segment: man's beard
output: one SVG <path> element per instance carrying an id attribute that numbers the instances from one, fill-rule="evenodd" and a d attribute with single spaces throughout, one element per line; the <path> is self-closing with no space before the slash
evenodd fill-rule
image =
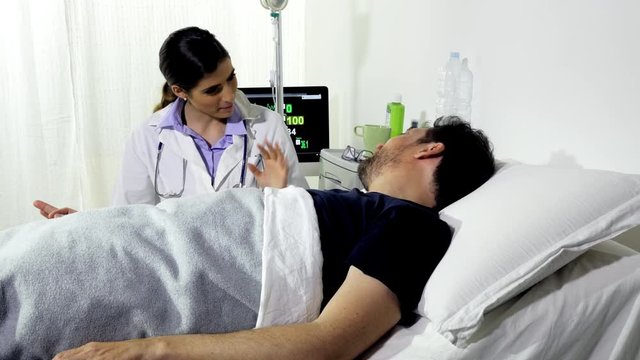
<path id="1" fill-rule="evenodd" d="M 365 189 L 368 190 L 372 180 L 383 172 L 385 168 L 389 168 L 399 161 L 399 150 L 387 150 L 382 148 L 372 156 L 360 162 L 358 166 L 358 176 Z"/>

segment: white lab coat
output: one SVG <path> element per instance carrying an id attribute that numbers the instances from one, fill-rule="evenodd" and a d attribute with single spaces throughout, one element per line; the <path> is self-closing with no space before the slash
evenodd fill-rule
<path id="1" fill-rule="evenodd" d="M 159 194 L 179 193 L 184 186 L 183 197 L 205 194 L 240 186 L 244 145 L 243 136 L 233 135 L 233 143 L 222 154 L 216 172 L 215 181 L 213 185 L 205 164 L 191 137 L 174 130 L 161 128 L 157 126 L 175 104 L 171 104 L 156 112 L 137 129 L 133 133 L 126 144 L 121 171 L 116 183 L 113 198 L 113 205 L 140 204 L 156 204 L 165 199 L 157 195 L 154 185 L 159 142 L 163 142 L 163 147 L 158 176 L 158 190 Z M 266 141 L 279 144 L 289 162 L 289 184 L 309 188 L 306 180 L 299 168 L 296 152 L 285 124 L 277 113 L 261 106 L 251 104 L 242 92 L 238 90 L 235 100 L 235 105 L 244 120 L 247 130 L 247 163 L 257 163 L 260 159 L 257 144 L 262 144 Z M 257 183 L 252 173 L 246 169 L 244 187 L 256 187 Z"/>

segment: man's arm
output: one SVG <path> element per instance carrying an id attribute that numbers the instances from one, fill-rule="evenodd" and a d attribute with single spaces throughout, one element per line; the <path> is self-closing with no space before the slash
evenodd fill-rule
<path id="1" fill-rule="evenodd" d="M 277 359 L 281 360 L 294 359 L 352 359 L 364 351 L 396 324 L 400 318 L 400 307 L 396 296 L 383 284 L 376 279 L 365 274 L 355 267 L 351 267 L 345 281 L 316 320 L 309 323 L 274 327 L 224 334 L 171 336 L 111 343 L 94 343 L 59 354 L 54 360 L 96 359 L 94 360 L 119 359 Z"/>

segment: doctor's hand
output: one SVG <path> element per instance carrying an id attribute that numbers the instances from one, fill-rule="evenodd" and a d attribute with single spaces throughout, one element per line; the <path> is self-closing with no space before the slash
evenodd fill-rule
<path id="1" fill-rule="evenodd" d="M 36 200 L 33 202 L 33 206 L 40 210 L 40 214 L 44 217 L 50 219 L 59 217 L 73 213 L 77 212 L 76 210 L 67 207 L 63 208 L 59 208 L 52 206 L 52 205 L 40 200 Z"/>
<path id="2" fill-rule="evenodd" d="M 264 162 L 264 170 L 262 171 L 254 164 L 249 163 L 247 167 L 255 177 L 258 183 L 261 188 L 269 187 L 278 188 L 283 188 L 287 186 L 288 174 L 288 163 L 278 144 L 273 145 L 266 141 L 264 145 L 257 145 Z"/>

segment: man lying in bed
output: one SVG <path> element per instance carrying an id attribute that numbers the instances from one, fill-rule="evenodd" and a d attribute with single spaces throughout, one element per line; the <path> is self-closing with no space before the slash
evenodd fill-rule
<path id="1" fill-rule="evenodd" d="M 15 228 L 0 232 L 0 358 L 36 358 L 90 341 L 122 340 L 125 330 L 116 324 L 123 318 L 140 328 L 127 338 L 145 338 L 111 342 L 93 342 L 58 354 L 54 359 L 269 359 L 348 359 L 356 357 L 400 321 L 410 319 L 430 275 L 446 251 L 451 239 L 449 227 L 438 218 L 437 211 L 477 188 L 494 173 L 494 161 L 490 143 L 482 132 L 455 118 L 446 118 L 436 122 L 431 129 L 412 129 L 380 146 L 373 157 L 361 163 L 358 172 L 368 192 L 308 190 L 317 216 L 323 261 L 322 276 L 324 298 L 319 316 L 311 322 L 255 329 L 255 309 L 261 295 L 250 279 L 230 283 L 244 290 L 234 294 L 225 304 L 241 299 L 237 308 L 221 309 L 223 327 L 201 326 L 182 333 L 181 327 L 169 328 L 166 324 L 178 324 L 190 321 L 208 324 L 218 320 L 199 313 L 205 319 L 176 318 L 173 308 L 159 309 L 153 305 L 164 295 L 157 291 L 147 294 L 141 306 L 135 298 L 137 292 L 143 292 L 156 277 L 180 278 L 185 275 L 178 264 L 167 273 L 143 274 L 136 270 L 116 277 L 109 272 L 133 266 L 120 247 L 143 241 L 152 255 L 156 245 L 142 240 L 176 231 L 172 228 L 145 227 L 145 221 L 154 222 L 146 205 L 81 212 L 58 219 L 29 224 L 28 232 Z M 57 329 L 48 331 L 46 339 L 25 340 L 21 317 L 37 312 L 40 305 L 19 296 L 21 287 L 35 283 L 46 289 L 47 302 L 56 303 L 55 297 L 63 297 L 77 286 L 86 286 L 96 292 L 107 288 L 117 292 L 113 297 L 125 299 L 132 309 L 114 311 L 108 306 L 98 304 L 94 311 L 79 309 L 74 302 L 83 303 L 82 296 L 37 316 L 32 332 L 56 319 Z M 228 220 L 231 233 L 240 226 L 245 233 L 234 251 L 245 253 L 245 258 L 260 256 L 252 242 L 261 243 L 260 221 L 250 220 L 253 209 L 245 211 L 239 204 L 237 219 L 217 219 L 223 226 Z M 267 144 L 263 149 L 266 165 L 264 173 L 255 171 L 262 186 L 282 187 L 287 170 L 278 149 Z M 32 234 L 64 234 L 65 248 L 60 250 L 53 244 L 34 261 L 21 246 L 31 241 L 12 242 L 12 237 L 25 232 Z M 63 269 L 98 266 L 96 273 L 85 278 L 86 269 L 68 279 L 56 272 L 55 265 L 71 261 L 72 247 L 79 247 L 91 261 L 77 261 Z M 250 203 L 259 189 L 233 189 L 213 196 L 224 196 L 227 202 Z M 96 236 L 76 240 L 82 216 L 92 216 L 96 224 L 80 229 Z M 176 200 L 175 207 L 186 209 L 207 201 L 207 197 Z M 218 258 L 204 265 L 222 273 L 230 268 L 227 259 Z M 247 268 L 237 273 L 252 272 L 260 280 L 260 260 L 249 260 Z M 177 251 L 187 245 L 173 241 L 167 244 L 156 244 Z M 115 239 L 124 228 L 130 228 L 128 243 Z M 196 290 L 204 288 L 208 279 L 198 278 Z M 213 299 L 200 299 L 210 307 L 219 306 Z M 103 252 L 93 251 L 92 242 L 106 248 Z M 199 262 L 199 252 L 195 251 L 191 262 Z M 73 339 L 64 344 L 50 339 Z M 210 242 L 221 240 L 217 233 Z M 237 316 L 239 320 L 235 323 L 228 318 Z M 149 264 L 157 261 L 150 255 Z M 299 214 L 284 214 L 293 218 Z M 172 297 L 188 296 L 180 293 Z"/>

